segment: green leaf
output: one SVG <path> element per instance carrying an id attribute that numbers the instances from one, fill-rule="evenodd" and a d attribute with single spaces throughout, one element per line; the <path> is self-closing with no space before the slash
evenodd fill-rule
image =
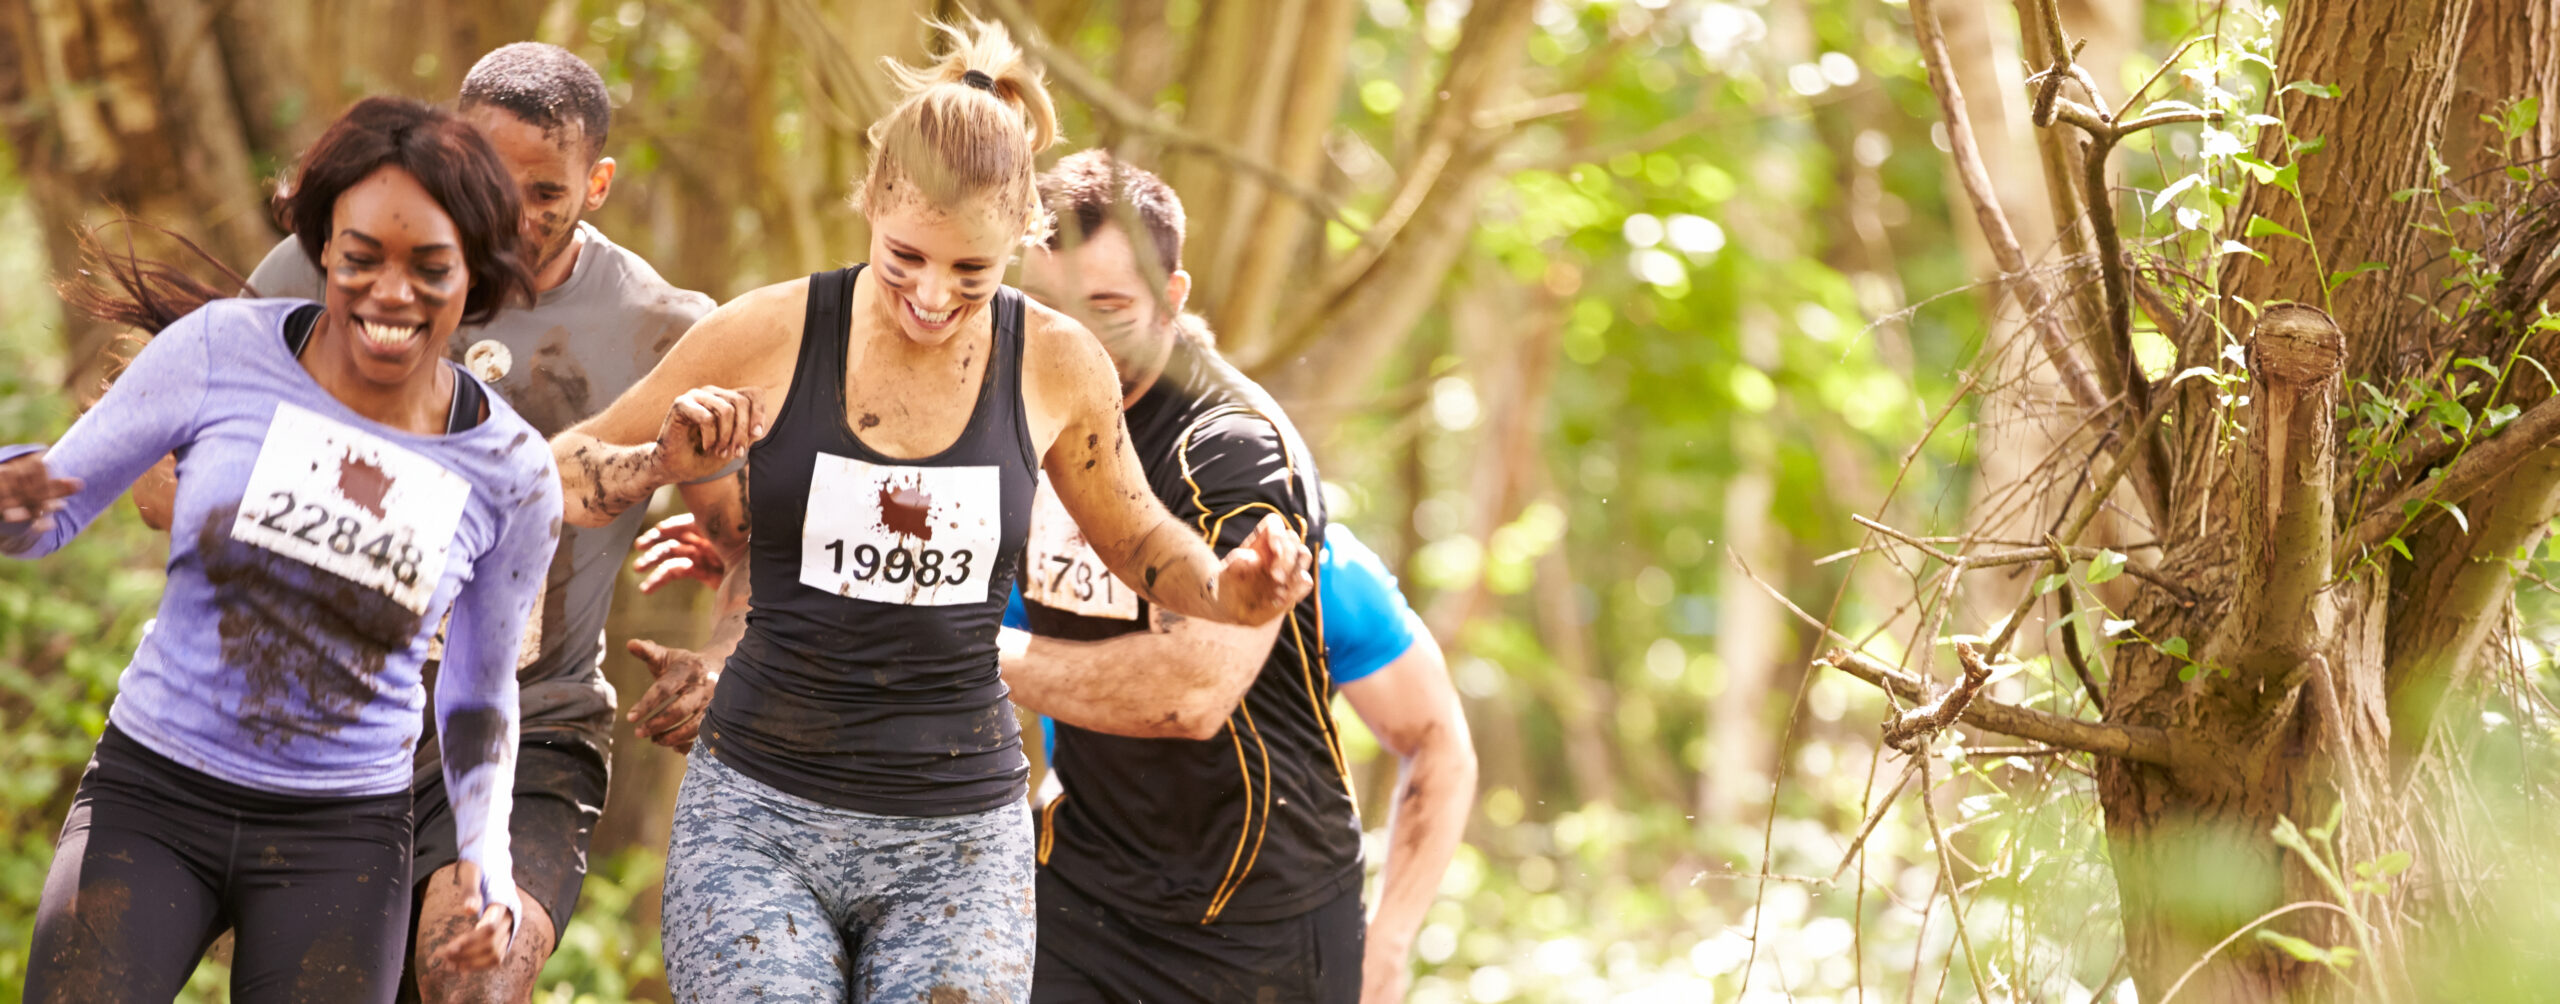
<path id="1" fill-rule="evenodd" d="M 2200 668 L 2196 663 L 2190 662 L 2181 666 L 2177 674 L 2179 681 L 2183 683 L 2192 682 L 2199 674 Z"/>
<path id="2" fill-rule="evenodd" d="M 2384 542 L 2386 547 L 2397 552 L 2405 560 L 2414 561 L 2414 557 L 2405 543 L 2401 538 L 2395 535 Z"/>
<path id="3" fill-rule="evenodd" d="M 2490 431 L 2497 431 L 2520 415 L 2520 407 L 2511 403 L 2490 408 L 2484 414 L 2484 419 Z"/>
<path id="4" fill-rule="evenodd" d="M 2068 575 L 2064 573 L 2055 573 L 2040 578 L 2036 584 L 2036 591 L 2038 595 L 2047 595 L 2068 581 Z"/>
<path id="5" fill-rule="evenodd" d="M 2308 239 L 2278 223 L 2258 215 L 2253 215 L 2244 229 L 2244 237 L 2253 239 L 2269 235 L 2279 235 L 2310 243 Z"/>
<path id="6" fill-rule="evenodd" d="M 2301 158 L 2317 154 L 2325 149 L 2326 143 L 2325 137 L 2311 137 L 2307 139 L 2300 139 L 2292 141 L 2290 148 L 2293 158 L 2297 161 Z"/>
<path id="7" fill-rule="evenodd" d="M 2125 555 L 2111 550 L 2103 550 L 2090 561 L 2085 581 L 2094 586 L 2110 581 L 2120 575 L 2127 559 Z"/>
<path id="8" fill-rule="evenodd" d="M 2481 215 L 2492 211 L 2497 207 L 2488 201 L 2473 201 L 2454 207 L 2454 211 L 2470 215 Z"/>
<path id="9" fill-rule="evenodd" d="M 2340 90 L 2336 87 L 2308 81 L 2294 81 L 2286 84 L 2279 90 L 2279 94 L 2301 92 L 2318 98 L 2335 99 L 2340 95 Z"/>
<path id="10" fill-rule="evenodd" d="M 2301 961 L 2314 963 L 2333 968 L 2341 965 L 2331 951 L 2307 941 L 2261 927 L 2254 933 L 2257 938 L 2274 946 Z"/>
<path id="11" fill-rule="evenodd" d="M 2164 207 L 2170 204 L 2175 197 L 2189 189 L 2203 184 L 2205 180 L 2201 172 L 2187 175 L 2165 186 L 2154 198 L 2151 213 L 2156 214 Z"/>
<path id="12" fill-rule="evenodd" d="M 2447 501 L 2439 499 L 2435 500 L 2435 504 L 2444 509 L 2457 523 L 2466 536 L 2470 531 L 2467 517 L 2459 506 Z"/>
<path id="13" fill-rule="evenodd" d="M 2251 153 L 2240 153 L 2233 156 L 2234 162 L 2247 169 L 2260 184 L 2272 183 L 2278 175 L 2278 168 Z"/>
<path id="14" fill-rule="evenodd" d="M 2159 644 L 2158 650 L 2167 655 L 2181 659 L 2186 659 L 2189 655 L 2189 643 L 2182 637 L 2172 637 Z"/>
<path id="15" fill-rule="evenodd" d="M 2415 187 L 2394 191 L 2389 198 L 2396 203 L 2406 203 L 2417 195 L 2433 193 L 2433 189 L 2421 187 Z"/>
<path id="16" fill-rule="evenodd" d="M 2413 858 L 2410 852 L 2403 850 L 2389 853 L 2371 863 L 2373 867 L 2373 873 L 2381 877 L 2389 877 L 2399 874 L 2411 866 Z"/>
<path id="17" fill-rule="evenodd" d="M 2328 278 L 2328 288 L 2334 291 L 2352 278 L 2370 272 L 2387 270 L 2388 266 L 2380 262 L 2366 261 L 2351 268 L 2332 272 Z"/>

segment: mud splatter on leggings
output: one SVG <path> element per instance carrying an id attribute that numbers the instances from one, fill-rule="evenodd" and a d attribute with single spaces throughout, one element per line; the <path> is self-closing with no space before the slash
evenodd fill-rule
<path id="1" fill-rule="evenodd" d="M 677 802 L 664 889 L 664 953 L 673 997 L 684 1004 L 774 1000 L 879 1002 L 885 1004 L 1015 1004 L 1027 1000 L 1034 959 L 1033 836 L 1027 805 L 1014 802 L 982 813 L 945 817 L 882 816 L 828 806 L 780 792 L 734 771 L 706 752 L 692 756 Z"/>

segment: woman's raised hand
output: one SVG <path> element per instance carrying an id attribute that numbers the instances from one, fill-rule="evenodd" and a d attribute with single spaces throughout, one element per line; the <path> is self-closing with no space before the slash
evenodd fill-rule
<path id="1" fill-rule="evenodd" d="M 664 482 L 676 483 L 696 481 L 718 473 L 731 462 L 746 455 L 750 446 L 765 433 L 765 418 L 759 392 L 752 388 L 732 389 L 705 385 L 686 392 L 674 400 L 657 436 L 656 462 Z"/>
<path id="2" fill-rule="evenodd" d="M 26 524 L 23 532 L 37 534 L 49 532 L 52 527 L 51 514 L 63 508 L 63 500 L 79 491 L 83 484 L 78 478 L 52 477 L 39 452 L 19 457 L 0 464 L 0 524 Z"/>
<path id="3" fill-rule="evenodd" d="M 1237 624 L 1260 625 L 1282 616 L 1314 587 L 1311 551 L 1280 514 L 1273 514 L 1265 516 L 1248 538 L 1226 555 L 1219 573 L 1217 589 L 1218 602 Z"/>

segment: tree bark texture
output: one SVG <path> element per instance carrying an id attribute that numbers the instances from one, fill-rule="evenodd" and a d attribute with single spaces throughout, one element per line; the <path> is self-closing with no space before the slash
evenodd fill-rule
<path id="1" fill-rule="evenodd" d="M 2267 108 L 2292 130 L 2263 129 L 2256 154 L 2278 166 L 2296 162 L 2287 138 L 2322 138 L 2326 147 L 2299 157 L 2299 196 L 2265 183 L 2244 190 L 2226 225 L 2268 259 L 2225 257 L 2217 317 L 2249 347 L 2247 402 L 2222 423 L 2213 394 L 2190 383 L 2170 410 L 2159 575 L 2191 593 L 2139 586 L 2123 609 L 2153 641 L 2182 638 L 2194 657 L 2143 644 L 2116 648 L 2103 718 L 2095 733 L 1995 707 L 1967 713 L 2095 753 L 2131 971 L 2144 999 L 2157 999 L 2185 976 L 2180 1001 L 2320 1000 L 2359 992 L 2246 937 L 2199 966 L 2210 948 L 2274 907 L 2331 896 L 2270 834 L 2282 819 L 2310 828 L 2347 803 L 2337 854 L 2349 864 L 2395 849 L 2422 850 L 2404 776 L 2436 726 L 2444 696 L 2476 681 L 2515 586 L 2514 557 L 2537 545 L 2560 505 L 2560 449 L 2541 413 L 2455 444 L 2408 437 L 2399 464 L 2368 481 L 2370 459 L 2346 455 L 2342 395 L 2360 382 L 2397 392 L 2406 377 L 2446 371 L 2456 354 L 2502 361 L 2521 348 L 2551 366 L 2560 346 L 2524 343 L 2529 322 L 2560 279 L 2560 228 L 2546 224 L 2552 184 L 2499 186 L 2506 166 L 2552 153 L 2560 75 L 2560 4 L 2549 0 L 2429 0 L 2400 6 L 2309 0 L 2284 8 L 2276 83 L 2306 81 L 2338 88 L 2334 99 L 2293 91 L 2270 94 Z M 2496 203 L 2475 221 L 2441 221 L 2500 271 L 2467 311 L 2430 307 L 2452 270 L 2439 239 L 2414 225 L 2437 221 L 2432 199 L 2392 199 L 2395 191 L 2469 185 L 2459 197 Z M 2099 171 L 2075 177 L 2050 130 L 2042 153 L 2051 194 L 2069 246 L 2070 207 L 2110 198 Z M 2099 322 L 2087 309 L 2066 310 L 2072 351 L 2041 361 L 2062 373 L 2110 367 Z M 2323 945 L 2351 944 L 2358 933 L 2315 910 L 2268 925 Z M 2478 121 L 2521 97 L 2540 100 L 2540 114 L 2510 148 Z M 2531 410 L 2549 395 L 2534 377 L 2461 402 L 2482 417 L 2493 404 Z M 1997 251 L 2016 212 L 1969 190 Z M 2185 329 L 2180 366 L 2214 363 L 2210 324 Z M 2311 237 L 2317 246 L 2279 236 L 2241 237 L 2256 216 Z M 2110 314 L 2169 300 L 2130 289 L 2105 306 Z M 1938 5 L 1919 0 L 1912 5 L 1927 55 Z M 1906 682 L 1845 657 L 1833 663 L 1887 687 Z M 2043 70 L 2056 48 L 2050 39 L 2028 45 L 2030 69 Z M 2327 289 L 2326 279 L 2367 261 L 2385 267 Z M 2405 559 L 2363 525 L 2399 528 Z M 1979 171 L 1980 156 L 1957 138 L 1959 167 Z M 1949 100 L 1954 79 L 1933 65 L 1933 85 Z M 2424 860 L 2403 888 L 2426 886 Z M 2439 179 L 2431 150 L 2453 169 Z M 2101 470 L 2125 458 L 2117 442 Z M 2021 0 L 2022 17 L 2049 8 Z"/>

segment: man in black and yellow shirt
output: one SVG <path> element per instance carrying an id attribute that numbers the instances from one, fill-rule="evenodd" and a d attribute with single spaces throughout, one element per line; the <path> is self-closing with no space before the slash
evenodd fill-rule
<path id="1" fill-rule="evenodd" d="M 1472 804 L 1474 764 L 1462 715 L 1437 658 L 1416 670 L 1383 673 L 1344 692 L 1385 745 L 1406 757 L 1375 943 L 1364 946 L 1360 826 L 1335 723 L 1317 592 L 1280 620 L 1255 628 L 1210 624 L 1151 608 L 1103 570 L 1045 486 L 1034 513 L 1022 582 L 1031 637 L 1004 664 L 1015 701 L 1056 720 L 1051 780 L 1037 802 L 1039 946 L 1033 1001 L 1391 1001 L 1402 997 L 1407 949 Z M 1180 202 L 1158 178 L 1094 151 L 1068 158 L 1040 178 L 1042 195 L 1060 221 L 1050 249 L 1026 256 L 1025 290 L 1084 321 L 1120 369 L 1132 445 L 1162 503 L 1224 553 L 1268 513 L 1281 513 L 1315 547 L 1326 531 L 1320 484 L 1307 448 L 1271 397 L 1220 358 L 1199 320 L 1178 314 L 1189 283 L 1180 266 Z"/>

